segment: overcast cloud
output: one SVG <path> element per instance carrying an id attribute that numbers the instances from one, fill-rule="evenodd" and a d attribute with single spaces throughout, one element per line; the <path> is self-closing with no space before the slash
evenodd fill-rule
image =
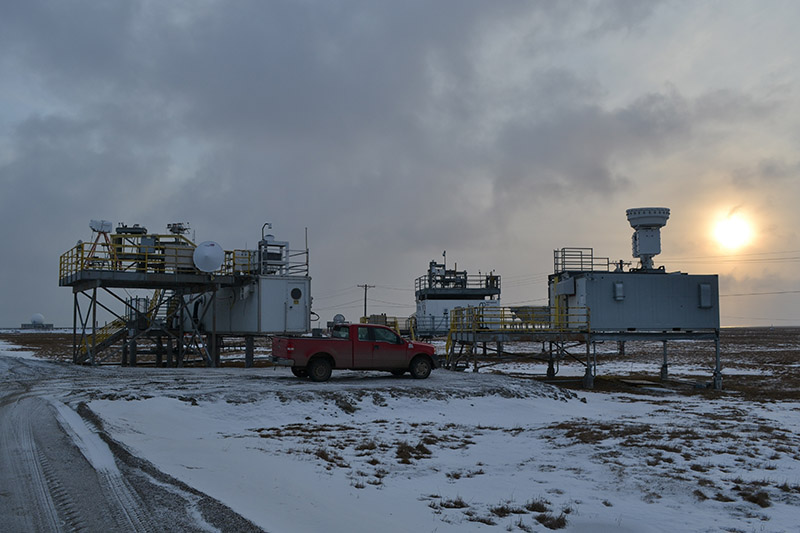
<path id="1" fill-rule="evenodd" d="M 723 324 L 800 324 L 798 260 L 773 260 L 800 255 L 800 163 L 798 2 L 740 2 L 284 1 L 5 1 L 0 9 L 0 218 L 4 258 L 0 265 L 0 326 L 17 326 L 38 311 L 59 325 L 71 324 L 71 290 L 57 287 L 58 257 L 79 239 L 90 239 L 89 218 L 142 224 L 159 233 L 169 222 L 190 221 L 198 240 L 216 240 L 227 249 L 256 246 L 264 221 L 273 222 L 275 235 L 301 247 L 308 226 L 315 306 L 324 321 L 339 311 L 354 319 L 361 311 L 359 283 L 372 283 L 370 311 L 404 316 L 413 311 L 413 282 L 446 248 L 448 260 L 474 272 L 494 269 L 503 276 L 505 303 L 537 302 L 547 294 L 543 278 L 552 268 L 552 249 L 568 246 L 594 247 L 597 255 L 630 260 L 630 232 L 624 209 L 655 204 L 673 209 L 656 263 L 691 273 L 720 273 L 722 293 L 795 292 L 723 298 Z M 713 219 L 734 209 L 754 222 L 757 239 L 735 261 L 710 238 Z"/>

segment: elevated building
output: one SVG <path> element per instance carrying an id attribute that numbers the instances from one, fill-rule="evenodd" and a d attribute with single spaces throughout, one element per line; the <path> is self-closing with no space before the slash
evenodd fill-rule
<path id="1" fill-rule="evenodd" d="M 458 307 L 500 307 L 501 277 L 493 273 L 485 274 L 469 275 L 466 270 L 447 269 L 445 264 L 431 261 L 427 275 L 416 278 L 415 285 L 416 310 L 415 315 L 415 331 L 419 337 L 429 337 L 447 334 L 450 328 L 450 318 L 452 310 Z"/>
<path id="2" fill-rule="evenodd" d="M 593 348 L 597 342 L 614 341 L 619 343 L 622 350 L 626 341 L 655 341 L 663 343 L 662 380 L 668 377 L 667 343 L 676 340 L 711 340 L 715 347 L 712 387 L 722 388 L 719 343 L 720 314 L 718 275 L 694 275 L 678 272 L 667 272 L 663 266 L 656 267 L 652 259 L 661 252 L 660 229 L 665 226 L 671 212 L 665 207 L 627 209 L 627 218 L 634 230 L 632 241 L 632 255 L 640 261 L 634 268 L 628 263 L 595 256 L 592 248 L 563 248 L 554 252 L 554 269 L 548 280 L 548 306 L 503 308 L 482 311 L 468 308 L 451 310 L 452 324 L 448 339 L 448 363 L 451 367 L 473 354 L 477 343 L 498 343 L 497 354 L 502 353 L 502 342 L 548 342 L 548 376 L 555 376 L 555 363 L 568 354 L 568 347 L 584 346 L 586 371 L 584 385 L 592 387 L 596 368 L 596 353 Z M 456 353 L 456 345 L 461 345 L 463 351 Z"/>
<path id="3" fill-rule="evenodd" d="M 247 337 L 249 359 L 252 363 L 252 337 L 274 334 L 298 334 L 310 331 L 311 314 L 310 279 L 308 272 L 308 249 L 291 250 L 288 243 L 264 234 L 266 223 L 257 249 L 227 251 L 211 240 L 196 245 L 184 235 L 190 231 L 186 223 L 169 224 L 167 234 L 151 234 L 144 226 L 120 224 L 112 234 L 111 222 L 93 220 L 90 224 L 94 237 L 92 242 L 80 242 L 60 257 L 59 285 L 72 288 L 74 296 L 73 331 L 73 360 L 77 363 L 96 363 L 111 360 L 121 351 L 121 364 L 136 364 L 137 353 L 155 352 L 156 363 L 181 366 L 186 355 L 201 357 L 208 366 L 217 366 L 224 336 Z M 115 311 L 100 299 L 104 293 L 125 305 L 122 311 Z M 114 319 L 102 326 L 98 323 L 98 308 L 114 315 Z"/>

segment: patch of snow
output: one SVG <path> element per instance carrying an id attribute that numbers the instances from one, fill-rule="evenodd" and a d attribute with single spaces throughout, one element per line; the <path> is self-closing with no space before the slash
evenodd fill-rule
<path id="1" fill-rule="evenodd" d="M 524 510 L 526 503 L 541 500 L 551 516 L 566 515 L 568 531 L 717 531 L 724 528 L 790 530 L 796 525 L 798 497 L 775 488 L 781 483 L 800 484 L 798 423 L 787 423 L 800 403 L 767 404 L 758 409 L 742 409 L 741 401 L 723 396 L 718 400 L 676 395 L 569 393 L 530 380 L 483 374 L 436 371 L 429 380 L 393 379 L 379 373 L 340 372 L 324 385 L 292 379 L 286 370 L 255 369 L 246 373 L 210 371 L 217 388 L 208 389 L 204 379 L 179 392 L 147 390 L 150 397 L 138 399 L 97 399 L 88 403 L 114 438 L 167 473 L 212 496 L 268 531 L 450 531 L 515 529 L 518 522 L 539 532 L 538 513 Z M 772 501 L 765 509 L 742 499 L 736 488 L 762 484 Z M 500 517 L 503 505 L 519 513 Z"/>
<path id="2" fill-rule="evenodd" d="M 2 340 L 0 340 L 0 355 L 19 358 L 28 359 L 39 359 L 34 353 L 27 351 L 17 349 L 15 345 Z"/>
<path id="3" fill-rule="evenodd" d="M 73 410 L 63 403 L 51 398 L 50 402 L 56 411 L 58 422 L 67 433 L 84 456 L 94 469 L 102 473 L 117 476 L 121 475 L 116 464 L 114 457 L 106 443 L 94 432 L 88 427 L 86 422 Z"/>

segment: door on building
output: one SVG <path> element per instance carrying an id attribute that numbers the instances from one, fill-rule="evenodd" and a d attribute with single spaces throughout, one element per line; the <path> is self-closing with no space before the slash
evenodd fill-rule
<path id="1" fill-rule="evenodd" d="M 287 282 L 286 309 L 286 318 L 285 323 L 287 332 L 307 332 L 309 329 L 309 322 L 310 318 L 308 306 L 308 296 L 306 293 L 306 284 L 298 282 Z"/>

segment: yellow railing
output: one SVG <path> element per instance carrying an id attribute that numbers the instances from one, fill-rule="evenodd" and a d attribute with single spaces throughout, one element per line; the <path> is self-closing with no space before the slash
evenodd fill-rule
<path id="1" fill-rule="evenodd" d="M 590 331 L 590 322 L 589 309 L 585 307 L 571 307 L 568 312 L 559 308 L 544 306 L 506 307 L 474 307 L 456 308 L 450 311 L 450 327 L 446 342 L 446 353 L 449 353 L 454 341 L 454 335 L 472 334 L 473 338 L 480 333 L 581 333 Z"/>
<path id="2" fill-rule="evenodd" d="M 412 319 L 408 317 L 403 317 L 389 316 L 381 314 L 382 315 L 372 315 L 369 317 L 360 317 L 360 323 L 365 324 L 373 324 L 384 325 L 393 329 L 400 334 L 401 329 L 406 330 L 411 329 L 413 336 Z"/>
<path id="3" fill-rule="evenodd" d="M 112 244 L 84 242 L 79 243 L 60 257 L 59 268 L 59 277 L 62 279 L 86 270 L 103 271 L 151 273 L 163 273 L 196 272 L 193 260 L 195 245 L 183 236 L 163 236 L 170 241 L 162 243 L 156 240 L 155 244 L 137 243 L 116 243 Z M 254 260 L 250 255 L 238 254 L 226 250 L 223 265 L 215 274 L 230 274 L 234 272 L 248 272 L 255 269 Z"/>
<path id="4" fill-rule="evenodd" d="M 475 332 L 581 332 L 590 331 L 589 309 L 585 307 L 571 307 L 568 312 L 562 312 L 550 307 L 490 307 L 477 307 L 455 308 L 450 313 L 451 318 L 450 333 Z"/>
<path id="5" fill-rule="evenodd" d="M 100 271 L 154 273 L 198 273 L 192 258 L 197 245 L 181 235 L 146 235 L 130 237 L 126 235 L 121 238 L 114 233 L 109 241 L 81 242 L 60 256 L 59 267 L 59 279 L 64 279 L 83 271 Z M 224 251 L 223 265 L 213 274 L 220 275 L 252 275 L 260 273 L 263 267 L 259 263 L 259 253 L 255 250 Z M 289 251 L 286 259 L 268 273 L 282 275 L 308 275 L 308 252 L 304 251 Z"/>
<path id="6" fill-rule="evenodd" d="M 118 318 L 106 324 L 95 332 L 95 344 L 99 344 L 111 337 L 120 330 L 126 326 L 126 322 L 122 319 Z M 87 351 L 87 344 L 82 344 L 80 350 L 84 355 Z"/>

